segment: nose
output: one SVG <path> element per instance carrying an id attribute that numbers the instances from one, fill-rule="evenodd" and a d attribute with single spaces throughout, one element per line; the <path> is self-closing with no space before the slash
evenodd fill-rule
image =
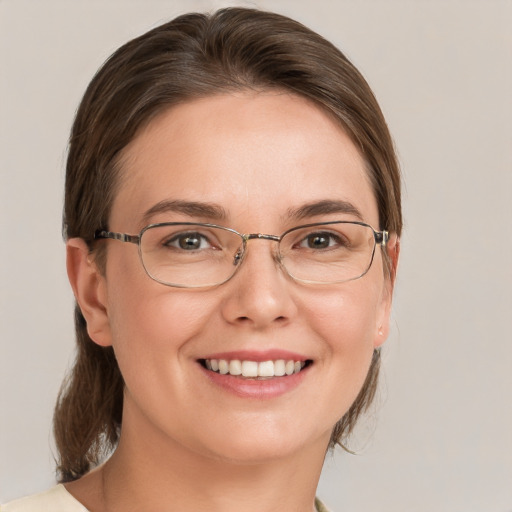
<path id="1" fill-rule="evenodd" d="M 281 268 L 275 252 L 275 241 L 267 240 L 256 240 L 249 242 L 240 268 L 233 278 L 226 284 L 226 298 L 223 304 L 222 313 L 226 321 L 232 324 L 245 325 L 252 328 L 261 329 L 275 325 L 285 325 L 296 313 L 296 305 L 291 294 L 292 281 Z"/>

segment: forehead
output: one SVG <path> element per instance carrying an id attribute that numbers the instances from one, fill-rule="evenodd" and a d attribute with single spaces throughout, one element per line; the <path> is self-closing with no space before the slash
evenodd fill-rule
<path id="1" fill-rule="evenodd" d="M 374 225 L 378 223 L 376 203 L 361 155 L 341 126 L 312 102 L 288 93 L 268 93 L 245 92 L 194 100 L 168 109 L 151 121 L 123 151 L 120 161 L 121 170 L 118 191 L 112 208 L 111 227 L 117 229 L 139 229 L 144 226 L 145 213 L 162 201 L 206 202 L 220 206 L 229 222 L 263 222 L 265 217 L 281 220 L 287 211 L 318 201 L 343 201 L 352 203 L 360 212 L 364 220 Z M 231 224 L 232 228 L 250 229 L 244 226 Z M 253 225 L 251 229 L 261 229 Z"/>

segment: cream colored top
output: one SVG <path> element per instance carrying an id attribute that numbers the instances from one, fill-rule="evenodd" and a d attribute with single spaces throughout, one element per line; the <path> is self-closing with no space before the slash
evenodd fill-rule
<path id="1" fill-rule="evenodd" d="M 4 505 L 0 506 L 0 512 L 89 512 L 83 505 L 70 494 L 61 483 L 44 492 L 9 502 Z M 315 504 L 316 512 L 329 512 L 323 503 L 316 497 Z"/>
<path id="2" fill-rule="evenodd" d="M 88 512 L 88 510 L 68 492 L 62 484 L 60 484 L 44 492 L 34 495 L 12 501 L 0 507 L 0 512 Z"/>
<path id="3" fill-rule="evenodd" d="M 12 501 L 4 505 L 0 506 L 0 512 L 88 512 L 88 510 L 68 492 L 62 484 L 60 484 L 44 492 L 34 495 Z M 328 509 L 316 498 L 315 505 L 317 512 L 328 512 Z"/>

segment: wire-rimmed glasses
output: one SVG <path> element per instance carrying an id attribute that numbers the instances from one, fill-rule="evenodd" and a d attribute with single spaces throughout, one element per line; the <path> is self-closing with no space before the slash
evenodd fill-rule
<path id="1" fill-rule="evenodd" d="M 352 221 L 333 221 L 307 224 L 291 228 L 279 236 L 258 233 L 242 234 L 233 229 L 209 223 L 171 222 L 151 224 L 143 228 L 137 236 L 103 230 L 95 232 L 95 239 L 112 239 L 137 244 L 141 261 L 146 273 L 154 280 L 166 286 L 189 288 L 213 287 L 224 283 L 233 277 L 243 262 L 249 240 L 257 239 L 278 242 L 274 255 L 275 260 L 290 277 L 299 282 L 315 284 L 335 284 L 358 279 L 367 273 L 372 263 L 377 245 L 385 246 L 389 236 L 387 231 L 377 231 L 367 223 Z"/>

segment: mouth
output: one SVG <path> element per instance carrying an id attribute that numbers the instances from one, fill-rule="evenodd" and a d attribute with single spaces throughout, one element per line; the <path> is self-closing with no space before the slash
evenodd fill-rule
<path id="1" fill-rule="evenodd" d="M 228 375 L 242 379 L 255 380 L 264 380 L 276 378 L 285 378 L 299 373 L 313 364 L 313 360 L 307 360 L 279 359 L 274 360 L 260 361 L 232 359 L 200 359 L 198 362 L 207 370 L 222 375 Z"/>

